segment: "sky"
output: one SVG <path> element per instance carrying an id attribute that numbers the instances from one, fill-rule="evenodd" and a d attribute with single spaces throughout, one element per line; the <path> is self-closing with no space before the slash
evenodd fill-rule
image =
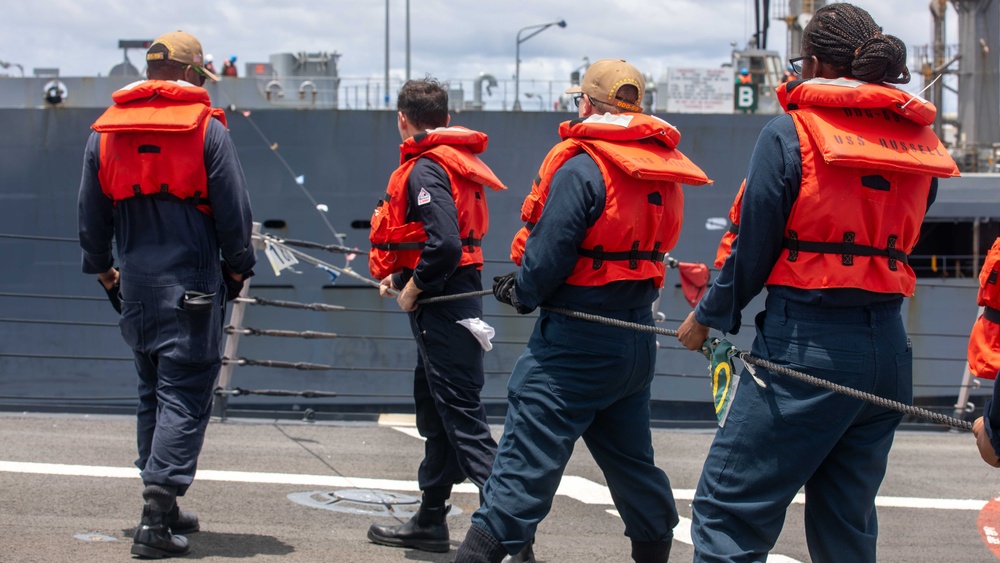
<path id="1" fill-rule="evenodd" d="M 163 3 L 146 0 L 6 0 L 0 11 L 0 60 L 15 64 L 0 73 L 18 76 L 17 64 L 30 76 L 36 67 L 59 67 L 61 76 L 102 76 L 123 58 L 118 39 L 150 39 L 180 28 L 197 36 L 220 68 L 222 60 L 236 54 L 241 73 L 245 62 L 267 62 L 271 53 L 302 52 L 339 52 L 339 75 L 346 81 L 384 83 L 387 10 L 389 21 L 389 68 L 393 82 L 404 78 L 406 62 L 406 0 L 172 0 Z M 520 90 L 568 87 L 569 73 L 589 61 L 623 57 L 645 73 L 659 79 L 669 67 L 718 67 L 729 60 L 732 43 L 743 47 L 755 29 L 752 0 L 470 0 L 410 0 L 410 76 L 473 80 L 484 72 L 510 84 L 515 72 L 515 48 L 518 29 L 565 19 L 566 28 L 552 27 L 521 43 Z M 887 33 L 900 37 L 910 48 L 931 42 L 931 19 L 927 0 L 859 0 L 854 3 L 868 10 Z M 767 46 L 787 58 L 784 22 L 773 20 Z M 949 43 L 957 43 L 954 12 L 949 7 Z M 131 51 L 130 62 L 143 70 L 142 52 Z M 920 77 L 907 90 L 919 90 Z M 772 0 L 773 7 L 786 4 L 786 0 Z"/>

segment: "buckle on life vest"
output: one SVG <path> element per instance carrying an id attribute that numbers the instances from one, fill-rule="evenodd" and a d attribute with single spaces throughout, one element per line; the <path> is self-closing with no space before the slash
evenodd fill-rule
<path id="1" fill-rule="evenodd" d="M 894 256 L 894 251 L 896 250 L 895 245 L 898 238 L 896 235 L 890 235 L 888 239 L 887 249 L 889 258 L 888 262 L 888 266 L 891 271 L 897 271 L 897 260 Z"/>
<path id="2" fill-rule="evenodd" d="M 788 261 L 793 262 L 797 261 L 799 249 L 799 242 L 797 234 L 794 230 L 789 230 L 788 235 L 784 240 L 784 246 L 790 250 L 787 259 Z"/>
<path id="3" fill-rule="evenodd" d="M 602 245 L 596 245 L 593 250 L 594 254 L 587 257 L 593 258 L 592 270 L 596 270 L 600 269 L 603 264 L 603 258 L 602 258 L 604 254 Z"/>
<path id="4" fill-rule="evenodd" d="M 633 242 L 631 249 L 629 253 L 629 268 L 633 270 L 638 269 L 638 255 L 639 241 L 637 240 Z"/>
<path id="5" fill-rule="evenodd" d="M 532 230 L 536 223 L 534 222 L 529 222 L 531 221 L 527 222 L 526 221 L 525 226 L 526 230 L 530 232 Z"/>
<path id="6" fill-rule="evenodd" d="M 467 252 L 471 253 L 475 251 L 475 247 L 480 247 L 483 239 L 478 239 L 474 237 L 474 231 L 470 229 L 468 237 L 461 239 L 462 245 L 467 247 Z"/>
<path id="7" fill-rule="evenodd" d="M 856 254 L 854 241 L 855 239 L 855 232 L 845 232 L 843 238 L 844 250 L 842 256 L 842 264 L 845 266 L 852 266 L 854 263 L 854 255 Z"/>
<path id="8" fill-rule="evenodd" d="M 998 276 L 1000 273 L 996 270 L 991 270 L 991 271 L 987 279 L 987 284 L 996 285 L 998 280 Z"/>

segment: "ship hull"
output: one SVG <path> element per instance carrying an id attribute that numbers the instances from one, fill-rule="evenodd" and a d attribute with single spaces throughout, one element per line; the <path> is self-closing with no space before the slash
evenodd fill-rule
<path id="1" fill-rule="evenodd" d="M 8 408 L 26 404 L 102 409 L 127 408 L 135 387 L 134 367 L 115 324 L 117 318 L 91 276 L 82 274 L 76 236 L 76 201 L 84 143 L 101 109 L 58 107 L 45 109 L 0 109 L 0 232 L 33 238 L 0 238 L 6 273 L 0 280 L 0 340 L 0 394 Z M 229 408 L 273 412 L 312 410 L 317 413 L 372 412 L 409 409 L 416 352 L 405 317 L 392 300 L 381 299 L 373 288 L 343 275 L 334 284 L 327 273 L 306 264 L 276 276 L 262 256 L 250 295 L 299 302 L 344 305 L 347 311 L 317 312 L 248 305 L 243 327 L 336 333 L 337 339 L 308 339 L 242 336 L 235 357 L 326 365 L 335 368 L 321 371 L 241 366 L 234 369 L 232 387 L 333 392 L 339 397 L 315 399 L 253 395 L 229 398 Z M 399 158 L 395 112 L 270 109 L 227 113 L 230 129 L 247 177 L 255 217 L 264 231 L 279 237 L 366 248 L 368 218 Z M 772 116 L 694 115 L 661 115 L 682 131 L 681 150 L 708 173 L 715 185 L 685 188 L 685 227 L 671 256 L 681 261 L 711 263 L 722 230 L 711 229 L 726 213 L 743 176 L 758 132 Z M 488 133 L 491 145 L 483 157 L 511 190 L 490 194 L 491 227 L 484 243 L 484 281 L 511 270 L 509 243 L 519 225 L 519 208 L 546 151 L 558 140 L 558 123 L 572 116 L 553 112 L 465 112 L 452 115 L 452 123 Z M 918 403 L 948 407 L 958 395 L 964 369 L 965 339 L 976 315 L 975 279 L 921 280 L 916 296 L 906 302 L 904 313 L 915 351 L 914 379 Z M 707 364 L 702 356 L 686 351 L 671 337 L 661 335 L 653 393 L 654 414 L 661 420 L 707 420 L 712 418 Z M 492 415 L 502 415 L 507 377 L 532 328 L 534 315 L 524 318 L 489 298 L 484 299 L 485 320 L 497 329 L 496 346 L 486 354 L 487 383 L 484 393 Z M 667 319 L 658 326 L 674 329 L 691 309 L 684 299 L 676 272 L 671 270 L 658 307 Z M 367 264 L 363 254 L 348 262 L 343 256 L 313 250 L 307 252 L 340 268 L 347 265 L 367 277 Z M 730 339 L 747 350 L 753 335 L 752 318 L 763 302 L 759 297 L 744 312 L 744 328 Z M 309 198 L 328 207 L 324 217 L 344 238 L 337 240 Z"/>

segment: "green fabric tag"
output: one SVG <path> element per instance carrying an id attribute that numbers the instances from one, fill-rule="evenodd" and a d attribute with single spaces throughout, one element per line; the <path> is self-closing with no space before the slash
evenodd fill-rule
<path id="1" fill-rule="evenodd" d="M 710 338 L 704 344 L 702 350 L 711 363 L 710 368 L 711 373 L 713 401 L 719 427 L 723 428 L 739 383 L 739 375 L 735 373 L 735 367 L 732 359 L 736 352 L 732 344 L 725 340 Z"/>

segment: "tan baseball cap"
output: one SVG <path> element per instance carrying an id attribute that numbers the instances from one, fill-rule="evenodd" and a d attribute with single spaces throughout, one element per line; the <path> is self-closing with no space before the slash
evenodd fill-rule
<path id="1" fill-rule="evenodd" d="M 643 98 L 645 85 L 645 80 L 642 74 L 633 66 L 622 59 L 604 59 L 595 62 L 589 66 L 582 80 L 580 85 L 566 90 L 566 94 L 584 93 L 594 100 L 618 107 L 626 111 L 635 112 L 642 112 L 642 107 L 616 98 L 617 93 L 621 86 L 628 84 L 634 85 L 638 90 L 638 100 L 640 104 Z"/>
<path id="2" fill-rule="evenodd" d="M 161 36 L 155 40 L 148 50 L 146 56 L 146 61 L 161 60 L 170 60 L 195 67 L 200 73 L 214 81 L 218 81 L 218 77 L 213 73 L 207 70 L 204 65 L 204 58 L 201 44 L 194 36 L 179 30 Z"/>

